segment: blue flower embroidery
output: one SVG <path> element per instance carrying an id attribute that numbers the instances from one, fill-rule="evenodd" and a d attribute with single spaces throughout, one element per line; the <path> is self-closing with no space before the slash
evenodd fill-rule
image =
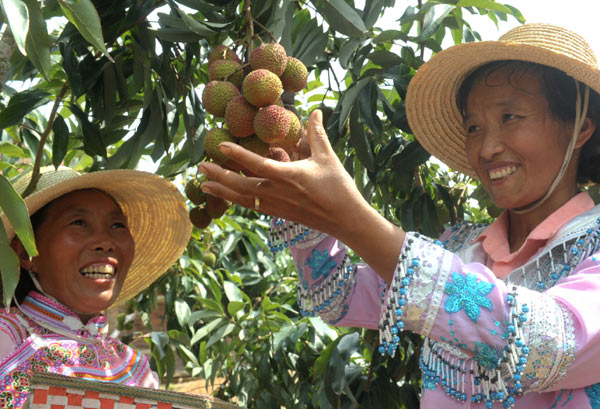
<path id="1" fill-rule="evenodd" d="M 475 353 L 474 360 L 476 361 L 483 367 L 489 370 L 497 368 L 501 356 L 496 349 L 491 346 L 484 343 L 478 342 L 473 343 L 475 347 L 474 351 Z"/>
<path id="2" fill-rule="evenodd" d="M 587 395 L 590 400 L 590 404 L 592 408 L 593 409 L 600 409 L 600 383 L 597 383 L 584 388 Z"/>
<path id="3" fill-rule="evenodd" d="M 336 267 L 336 263 L 334 259 L 329 255 L 327 250 L 323 250 L 321 254 L 317 249 L 312 249 L 312 256 L 308 258 L 306 264 L 313 270 L 311 275 L 313 280 L 318 279 L 322 274 L 325 278 L 328 276 L 330 271 Z"/>
<path id="4" fill-rule="evenodd" d="M 484 297 L 492 291 L 494 284 L 483 281 L 476 281 L 476 276 L 470 272 L 464 276 L 459 273 L 455 272 L 452 275 L 453 282 L 447 282 L 445 289 L 445 293 L 449 295 L 445 302 L 445 309 L 449 314 L 459 312 L 462 308 L 470 319 L 476 322 L 480 314 L 480 307 L 487 308 L 490 312 L 494 307 L 492 301 Z"/>

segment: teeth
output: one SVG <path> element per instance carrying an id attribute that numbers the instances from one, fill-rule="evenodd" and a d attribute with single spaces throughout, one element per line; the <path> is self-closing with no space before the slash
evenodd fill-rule
<path id="1" fill-rule="evenodd" d="M 114 275 L 115 271 L 114 270 L 114 266 L 113 266 L 109 264 L 104 264 L 106 265 L 95 265 L 86 267 L 82 269 L 81 268 L 81 273 L 85 274 L 86 276 L 90 276 L 96 274 L 106 275 L 110 276 Z"/>
<path id="2" fill-rule="evenodd" d="M 85 277 L 95 279 L 110 279 L 114 276 L 112 274 L 104 273 L 84 273 Z"/>
<path id="3" fill-rule="evenodd" d="M 490 179 L 494 180 L 498 179 L 503 178 L 510 175 L 516 171 L 518 167 L 514 166 L 510 166 L 512 167 L 504 168 L 499 170 L 495 170 L 489 171 L 489 175 Z"/>

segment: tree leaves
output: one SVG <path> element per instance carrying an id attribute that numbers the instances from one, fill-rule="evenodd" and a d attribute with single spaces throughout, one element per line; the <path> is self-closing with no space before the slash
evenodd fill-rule
<path id="1" fill-rule="evenodd" d="M 367 30 L 367 29 L 361 17 L 356 10 L 343 0 L 312 0 L 312 2 L 322 15 L 323 14 L 330 26 L 335 30 L 350 37 L 361 37 Z"/>
<path id="2" fill-rule="evenodd" d="M 25 44 L 29 27 L 29 13 L 26 4 L 21 0 L 1 0 L 0 2 L 4 16 L 7 19 L 16 44 L 19 50 L 23 55 L 27 55 L 26 46 Z"/>
<path id="3" fill-rule="evenodd" d="M 47 32 L 46 23 L 40 8 L 40 3 L 36 0 L 25 0 L 29 14 L 29 29 L 27 35 L 25 46 L 29 59 L 46 80 L 50 81 L 50 39 Z"/>
<path id="4" fill-rule="evenodd" d="M 48 92 L 37 90 L 26 90 L 12 96 L 6 108 L 0 112 L 0 130 L 20 123 L 24 116 L 29 113 L 34 109 L 46 102 L 45 99 L 50 95 Z"/>
<path id="5" fill-rule="evenodd" d="M 105 45 L 100 19 L 97 11 L 91 0 L 57 0 L 65 16 L 77 29 L 84 38 L 91 44 L 99 50 L 112 62 L 113 61 Z"/>

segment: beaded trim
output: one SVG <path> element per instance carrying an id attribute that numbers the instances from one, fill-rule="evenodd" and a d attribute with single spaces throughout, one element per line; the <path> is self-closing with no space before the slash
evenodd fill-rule
<path id="1" fill-rule="evenodd" d="M 299 287 L 299 293 L 298 302 L 302 316 L 311 316 L 320 315 L 323 320 L 333 325 L 339 322 L 348 313 L 348 306 L 344 304 L 346 299 L 356 280 L 356 268 L 349 264 L 349 259 L 346 254 L 341 262 L 329 276 L 319 283 L 308 288 Z"/>
<path id="2" fill-rule="evenodd" d="M 553 286 L 561 279 L 569 275 L 582 261 L 590 256 L 600 248 L 600 217 L 595 219 L 595 226 L 587 228 L 579 235 L 563 241 L 552 247 L 532 261 L 517 269 L 510 273 L 506 280 L 509 283 L 514 284 L 533 289 L 538 291 L 542 291 Z"/>
<path id="3" fill-rule="evenodd" d="M 400 340 L 399 333 L 404 330 L 405 324 L 403 320 L 404 308 L 407 303 L 407 288 L 410 284 L 414 275 L 420 270 L 421 263 L 419 258 L 408 259 L 414 240 L 408 232 L 406 242 L 400 256 L 394 280 L 390 289 L 387 305 L 384 312 L 381 316 L 379 324 L 380 344 L 378 349 L 381 354 L 394 356 Z M 382 304 L 384 304 L 386 299 L 384 290 L 382 294 Z"/>
<path id="4" fill-rule="evenodd" d="M 269 232 L 269 237 L 268 246 L 273 253 L 284 250 L 284 249 L 296 246 L 299 248 L 306 248 L 317 244 L 328 236 L 325 234 L 309 228 L 301 224 L 289 221 L 279 218 L 273 218 Z"/>

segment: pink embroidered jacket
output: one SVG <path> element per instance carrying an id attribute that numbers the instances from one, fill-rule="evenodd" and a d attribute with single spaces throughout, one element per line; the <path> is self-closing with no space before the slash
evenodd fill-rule
<path id="1" fill-rule="evenodd" d="M 32 290 L 21 304 L 20 310 L 13 308 L 8 312 L 0 311 L 0 408 L 21 408 L 29 396 L 29 382 L 34 372 L 46 372 L 92 380 L 119 383 L 125 385 L 158 388 L 158 379 L 150 369 L 147 358 L 132 348 L 115 339 L 103 336 L 102 331 L 107 319 L 103 316 L 92 319 L 84 326 L 76 315 L 63 305 Z M 79 340 L 60 334 L 74 334 Z M 54 332 L 47 328 L 55 328 Z"/>
<path id="2" fill-rule="evenodd" d="M 272 250 L 290 247 L 301 281 L 299 299 L 303 315 L 319 315 L 329 324 L 379 329 L 381 342 L 380 353 L 393 354 L 404 329 L 426 336 L 421 358 L 423 377 L 421 407 L 428 409 L 481 408 L 600 408 L 600 297 L 600 205 L 584 212 L 594 205 L 585 193 L 590 206 L 577 207 L 583 198 L 576 196 L 559 211 L 569 214 L 553 224 L 563 226 L 550 231 L 548 239 L 540 241 L 530 256 L 501 279 L 487 265 L 494 265 L 478 237 L 486 228 L 468 224 L 453 227 L 435 242 L 422 236 L 407 234 L 393 281 L 389 287 L 367 264 L 349 265 L 345 246 L 334 238 L 279 219 L 272 221 Z"/>

